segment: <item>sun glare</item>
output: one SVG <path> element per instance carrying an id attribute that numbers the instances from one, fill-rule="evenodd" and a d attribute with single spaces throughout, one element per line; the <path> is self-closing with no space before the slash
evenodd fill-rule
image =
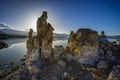
<path id="1" fill-rule="evenodd" d="M 36 28 L 37 20 L 37 16 L 35 19 L 34 17 L 31 21 L 30 29 L 31 27 L 36 33 Z"/>

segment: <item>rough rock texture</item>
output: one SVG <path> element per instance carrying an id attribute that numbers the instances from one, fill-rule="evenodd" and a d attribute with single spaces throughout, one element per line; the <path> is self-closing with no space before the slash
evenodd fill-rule
<path id="1" fill-rule="evenodd" d="M 71 30 L 70 37 L 68 40 L 67 48 L 71 51 L 69 52 L 71 52 L 76 55 L 89 56 L 93 56 L 97 55 L 95 54 L 97 50 L 98 46 L 97 41 L 98 36 L 97 32 L 90 29 L 80 29 L 75 33 L 72 31 Z"/>
<path id="2" fill-rule="evenodd" d="M 21 66 L 20 68 L 15 69 L 14 73 L 13 71 L 6 76 L 2 77 L 1 80 L 27 80 L 31 80 L 31 77 L 26 67 L 25 66 Z M 2 79 L 2 78 L 3 78 L 4 79 Z"/>
<path id="3" fill-rule="evenodd" d="M 114 66 L 113 69 L 108 76 L 107 80 L 120 80 L 120 65 L 116 66 Z"/>
<path id="4" fill-rule="evenodd" d="M 68 43 L 66 49 L 67 52 L 72 53 L 73 56 L 77 56 L 75 57 L 73 58 L 75 59 L 81 63 L 87 64 L 90 63 L 91 65 L 91 61 L 89 61 L 97 56 L 98 44 L 98 40 L 97 42 L 98 37 L 98 33 L 97 32 L 90 29 L 80 29 L 82 28 L 78 29 L 79 30 L 75 33 L 72 31 L 71 30 L 70 37 L 68 40 Z"/>
<path id="5" fill-rule="evenodd" d="M 68 41 L 68 44 L 66 48 L 66 52 L 72 54 L 71 56 L 66 56 L 68 61 L 71 61 L 71 59 L 76 60 L 81 64 L 83 64 L 85 69 L 90 72 L 91 72 L 92 75 L 95 80 L 106 80 L 107 76 L 108 78 L 108 80 L 113 80 L 114 80 L 112 75 L 112 79 L 111 78 L 109 79 L 108 74 L 110 77 L 112 73 L 113 74 L 113 70 L 111 73 L 111 71 L 114 65 L 115 66 L 120 64 L 120 46 L 112 43 L 108 41 L 106 35 L 105 37 L 104 31 L 102 31 L 100 36 L 99 37 L 96 31 L 93 31 L 89 29 L 79 29 L 75 34 L 73 31 L 70 33 L 70 37 Z M 117 76 L 117 74 L 114 75 L 115 76 L 117 80 L 119 80 Z"/>
<path id="6" fill-rule="evenodd" d="M 53 35 L 53 30 L 54 30 L 49 22 L 48 24 L 47 21 L 47 13 L 48 12 L 44 11 L 41 17 L 38 18 L 37 23 L 37 35 L 33 37 L 32 32 L 33 34 L 33 30 L 31 28 L 28 34 L 29 36 L 29 38 L 27 42 L 27 54 L 25 63 L 29 72 L 31 76 L 31 80 L 38 80 L 40 79 L 40 75 L 41 69 L 40 71 L 41 63 L 41 57 L 49 58 L 51 54 L 52 47 Z"/>
<path id="7" fill-rule="evenodd" d="M 38 42 L 39 47 L 41 47 L 41 55 L 46 56 L 44 57 L 49 57 L 51 53 L 52 46 L 53 36 L 53 30 L 54 30 L 50 23 L 46 23 L 48 22 L 46 21 L 48 16 L 47 17 L 47 12 L 44 11 L 41 17 L 38 18 L 37 23 L 37 37 L 39 41 Z"/>
<path id="8" fill-rule="evenodd" d="M 52 48 L 53 34 L 53 30 L 54 30 L 50 23 L 47 23 L 46 19 L 47 21 L 47 13 L 48 12 L 44 11 L 41 17 L 38 18 L 37 23 L 37 35 L 33 37 L 32 35 L 33 31 L 34 30 L 30 29 L 29 34 L 29 38 L 27 42 L 27 47 L 28 51 L 35 50 L 37 49 L 39 51 L 39 55 L 45 57 L 49 57 L 51 53 Z"/>
<path id="9" fill-rule="evenodd" d="M 103 37 L 99 37 L 98 39 L 99 47 L 97 52 L 97 56 L 98 58 L 93 62 L 95 62 L 93 67 L 92 68 L 94 69 L 90 69 L 90 67 L 87 68 L 89 68 L 88 71 L 90 71 L 93 76 L 96 80 L 119 80 L 120 78 L 119 79 L 119 74 L 120 73 L 116 73 L 114 70 L 114 66 L 117 66 L 120 64 L 120 53 L 119 55 L 120 50 L 120 46 L 116 45 L 112 43 L 107 40 L 106 39 L 105 34 L 103 39 Z M 115 69 L 119 72 L 119 71 L 120 70 L 115 67 Z M 112 69 L 113 67 L 113 71 Z"/>
<path id="10" fill-rule="evenodd" d="M 41 76 L 40 80 L 93 80 L 91 74 L 89 72 L 85 71 L 83 71 L 81 67 L 76 61 L 68 62 L 67 61 L 62 59 L 58 60 L 55 60 L 51 61 L 47 59 L 46 61 L 45 59 L 43 65 L 42 63 L 41 72 Z"/>
<path id="11" fill-rule="evenodd" d="M 61 55 L 64 53 L 64 49 L 62 45 L 56 45 L 54 49 L 54 58 L 59 59 L 60 59 Z"/>

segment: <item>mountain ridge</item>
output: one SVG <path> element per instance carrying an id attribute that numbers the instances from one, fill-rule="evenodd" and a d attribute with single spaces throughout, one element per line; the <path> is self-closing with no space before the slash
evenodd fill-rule
<path id="1" fill-rule="evenodd" d="M 13 38 L 21 38 L 28 37 L 28 32 L 24 31 L 17 30 L 13 29 L 0 29 L 0 39 Z M 53 36 L 54 36 L 54 40 L 67 40 L 69 36 L 68 34 L 62 33 L 63 34 L 59 33 L 54 33 Z M 36 33 L 36 32 L 34 32 L 33 34 L 35 37 Z"/>
<path id="2" fill-rule="evenodd" d="M 0 39 L 9 38 L 18 38 L 27 37 L 28 35 L 28 31 L 22 31 L 14 29 L 15 28 L 11 26 L 4 23 L 0 23 Z M 67 40 L 69 38 L 69 34 L 63 33 L 55 33 L 54 31 L 53 36 L 54 36 L 54 40 Z M 111 35 L 110 37 L 110 35 L 106 37 L 109 39 L 120 39 L 120 35 Z M 33 32 L 33 36 L 37 35 L 36 34 L 36 32 Z"/>

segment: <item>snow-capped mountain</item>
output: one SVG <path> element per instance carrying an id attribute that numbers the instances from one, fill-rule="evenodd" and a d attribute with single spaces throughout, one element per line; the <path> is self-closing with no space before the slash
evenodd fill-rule
<path id="1" fill-rule="evenodd" d="M 2 39 L 3 38 L 16 37 L 25 37 L 29 34 L 27 32 L 23 31 L 16 30 L 11 26 L 7 25 L 4 23 L 0 23 L 0 38 Z"/>

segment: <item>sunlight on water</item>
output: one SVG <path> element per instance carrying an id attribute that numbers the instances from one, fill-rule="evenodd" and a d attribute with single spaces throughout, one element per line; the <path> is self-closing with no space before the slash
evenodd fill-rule
<path id="1" fill-rule="evenodd" d="M 116 39 L 109 39 L 107 40 L 111 42 L 118 41 Z"/>
<path id="2" fill-rule="evenodd" d="M 12 46 L 12 47 L 4 49 L 5 50 L 0 50 L 0 64 L 5 64 L 11 62 L 17 62 L 22 58 L 23 58 L 26 53 L 26 48 L 25 43 L 18 43 L 13 45 Z"/>
<path id="3" fill-rule="evenodd" d="M 55 45 L 63 45 L 61 46 L 66 47 L 67 43 L 67 40 L 60 40 L 56 41 L 53 41 L 53 44 L 52 46 L 54 49 Z"/>

